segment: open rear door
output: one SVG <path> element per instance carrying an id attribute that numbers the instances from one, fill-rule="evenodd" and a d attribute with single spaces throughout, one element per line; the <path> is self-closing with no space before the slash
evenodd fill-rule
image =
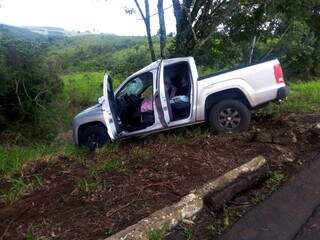
<path id="1" fill-rule="evenodd" d="M 168 127 L 168 123 L 170 119 L 168 112 L 167 100 L 165 96 L 165 90 L 163 82 L 164 82 L 163 77 L 163 62 L 164 61 L 160 60 L 157 71 L 156 88 L 155 99 L 156 107 L 158 112 L 160 123 L 161 123 L 163 127 Z"/>
<path id="2" fill-rule="evenodd" d="M 106 123 L 109 136 L 112 140 L 116 139 L 117 134 L 120 132 L 120 127 L 118 121 L 117 111 L 117 107 L 115 99 L 113 90 L 111 77 L 107 74 L 105 74 L 103 82 L 103 94 L 102 109 L 105 122 Z"/>

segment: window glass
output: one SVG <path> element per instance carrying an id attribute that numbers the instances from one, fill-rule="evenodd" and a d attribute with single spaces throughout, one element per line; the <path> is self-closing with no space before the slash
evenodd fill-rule
<path id="1" fill-rule="evenodd" d="M 134 79 L 127 84 L 126 89 L 126 93 L 129 95 L 138 95 L 141 91 L 143 89 L 144 85 L 142 81 L 142 80 L 138 77 Z"/>
<path id="2" fill-rule="evenodd" d="M 148 72 L 138 76 L 128 81 L 126 85 L 118 92 L 117 97 L 118 98 L 126 94 L 129 95 L 136 95 L 136 96 L 147 91 L 146 95 L 147 93 L 149 96 L 149 91 L 152 96 L 152 87 L 153 77 L 152 73 Z M 149 89 L 150 87 L 151 85 L 151 89 Z"/>

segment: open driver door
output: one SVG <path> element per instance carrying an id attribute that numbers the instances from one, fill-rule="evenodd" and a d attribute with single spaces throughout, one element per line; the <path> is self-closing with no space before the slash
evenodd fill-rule
<path id="1" fill-rule="evenodd" d="M 118 134 L 120 133 L 121 129 L 120 125 L 118 121 L 117 108 L 117 106 L 114 94 L 111 77 L 106 73 L 104 76 L 103 85 L 103 92 L 102 109 L 104 118 L 107 128 L 108 134 L 111 140 L 115 140 L 116 139 Z"/>

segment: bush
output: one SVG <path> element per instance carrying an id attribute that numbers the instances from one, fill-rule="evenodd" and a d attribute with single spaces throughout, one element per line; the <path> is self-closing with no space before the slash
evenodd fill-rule
<path id="1" fill-rule="evenodd" d="M 55 100 L 57 95 L 62 89 L 62 82 L 55 71 L 49 68 L 44 57 L 45 45 L 39 42 L 22 40 L 16 39 L 9 35 L 0 35 L 0 79 L 1 83 L 0 94 L 0 132 L 8 127 L 9 122 L 11 126 L 16 125 L 22 125 L 29 123 L 37 125 L 35 129 L 40 130 L 42 121 L 38 122 L 40 113 L 48 110 L 48 106 Z"/>
<path id="2" fill-rule="evenodd" d="M 288 33 L 279 44 L 276 51 L 277 51 L 278 55 L 282 61 L 285 72 L 289 77 L 295 77 L 310 78 L 312 74 L 313 67 L 314 61 L 314 50 L 315 50 L 314 46 L 316 39 L 313 32 L 311 32 L 306 22 L 302 21 L 293 21 L 291 29 Z"/>

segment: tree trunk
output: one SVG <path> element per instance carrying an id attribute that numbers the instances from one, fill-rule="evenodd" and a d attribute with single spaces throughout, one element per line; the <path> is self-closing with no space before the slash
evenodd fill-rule
<path id="1" fill-rule="evenodd" d="M 188 55 L 190 52 L 188 48 L 189 43 L 190 45 L 190 41 L 189 33 L 193 33 L 188 19 L 188 14 L 190 14 L 190 8 L 193 1 L 191 0 L 183 0 L 183 4 L 180 4 L 179 0 L 172 0 L 173 7 L 174 13 L 176 20 L 176 41 L 175 52 L 177 56 L 181 56 Z"/>
<path id="2" fill-rule="evenodd" d="M 172 4 L 174 12 L 174 14 L 176 21 L 176 29 L 178 33 L 178 27 L 180 26 L 179 21 L 180 23 L 181 6 L 179 0 L 172 0 Z"/>
<path id="3" fill-rule="evenodd" d="M 253 56 L 256 43 L 256 35 L 254 35 L 251 46 L 249 54 L 249 59 L 248 64 L 251 64 L 252 62 L 252 60 Z"/>
<path id="4" fill-rule="evenodd" d="M 157 60 L 156 59 L 153 45 L 151 33 L 150 20 L 150 16 L 149 1 L 147 0 L 145 0 L 145 15 L 144 15 L 139 3 L 138 0 L 134 0 L 137 7 L 145 24 L 147 35 L 148 43 L 151 59 L 153 61 Z"/>
<path id="5" fill-rule="evenodd" d="M 164 13 L 163 4 L 163 0 L 158 0 L 158 6 L 159 22 L 160 30 L 159 28 L 160 38 L 160 52 L 161 58 L 165 58 L 165 54 L 166 38 L 166 31 L 165 22 Z"/>
<path id="6" fill-rule="evenodd" d="M 149 1 L 147 0 L 145 0 L 145 11 L 146 13 L 145 18 L 145 22 L 147 35 L 149 48 L 150 50 L 151 60 L 154 61 L 156 60 L 153 44 L 152 39 L 151 33 L 150 20 L 150 16 Z"/>
<path id="7" fill-rule="evenodd" d="M 240 2 L 236 0 L 185 0 L 181 3 L 177 0 L 172 0 L 175 18 L 177 23 L 176 44 L 176 55 L 187 55 L 191 54 L 195 48 L 200 48 L 210 40 L 213 33 L 219 25 L 223 24 L 237 8 Z"/>

